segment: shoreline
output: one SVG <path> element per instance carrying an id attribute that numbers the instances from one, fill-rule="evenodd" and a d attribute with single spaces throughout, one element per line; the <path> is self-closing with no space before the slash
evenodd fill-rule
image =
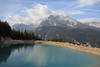
<path id="1" fill-rule="evenodd" d="M 16 45 L 21 44 L 19 45 L 23 44 L 21 45 L 26 44 L 28 45 L 29 44 L 34 44 L 34 40 L 4 40 L 4 41 L 0 43 L 0 47 L 7 47 Z"/>
<path id="2" fill-rule="evenodd" d="M 17 44 L 21 44 L 19 45 L 24 44 L 40 44 L 51 45 L 60 47 L 72 49 L 77 50 L 83 52 L 88 53 L 99 56 L 100 58 L 100 48 L 95 48 L 88 46 L 87 47 L 79 45 L 66 42 L 61 42 L 47 41 L 33 40 L 5 40 L 3 44 L 1 42 L 0 47 L 6 47 L 13 46 Z"/>
<path id="3" fill-rule="evenodd" d="M 38 40 L 33 42 L 36 44 L 43 44 L 50 45 L 57 46 L 65 48 L 68 48 L 76 50 L 83 52 L 92 54 L 100 57 L 100 48 L 94 48 L 89 46 L 85 47 L 86 46 L 81 46 L 79 45 L 66 42 L 61 42 L 47 41 L 40 41 Z"/>

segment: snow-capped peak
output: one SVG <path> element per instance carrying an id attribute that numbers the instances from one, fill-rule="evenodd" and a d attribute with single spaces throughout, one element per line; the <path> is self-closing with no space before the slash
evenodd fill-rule
<path id="1" fill-rule="evenodd" d="M 79 22 L 74 20 L 71 18 L 62 14 L 57 14 L 59 15 L 50 15 L 48 18 L 41 22 L 40 26 L 45 26 L 43 25 L 50 26 L 60 26 L 66 27 L 70 26 L 68 27 L 73 27 L 77 25 Z"/>

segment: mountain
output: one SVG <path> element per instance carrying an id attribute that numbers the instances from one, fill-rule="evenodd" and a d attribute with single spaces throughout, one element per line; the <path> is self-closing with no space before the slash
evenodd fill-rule
<path id="1" fill-rule="evenodd" d="M 22 32 L 26 31 L 25 30 L 29 32 L 32 31 L 34 31 L 36 27 L 34 26 L 36 25 L 32 25 L 20 24 L 14 24 L 12 28 L 16 30 L 20 30 Z"/>
<path id="2" fill-rule="evenodd" d="M 40 37 L 42 37 L 42 39 L 47 40 L 52 40 L 54 38 L 58 38 L 62 41 L 71 42 L 75 41 L 74 40 L 79 42 L 83 44 L 85 43 L 89 43 L 92 45 L 90 46 L 100 47 L 99 43 L 100 45 L 99 37 L 100 39 L 100 28 L 99 30 L 96 28 L 92 26 L 86 25 L 88 24 L 83 24 L 67 16 L 59 15 L 52 15 L 50 16 L 45 20 L 40 23 L 39 27 L 35 29 L 35 34 L 39 36 Z"/>
<path id="3" fill-rule="evenodd" d="M 83 28 L 87 29 L 88 28 L 97 30 L 99 28 L 93 27 L 95 26 L 90 26 L 87 24 L 80 23 L 79 21 L 73 19 L 68 16 L 58 15 L 50 15 L 49 17 L 40 23 L 39 27 L 46 26 L 56 26 L 57 28 L 57 26 L 71 28 L 82 28 L 83 30 Z"/>
<path id="4" fill-rule="evenodd" d="M 67 27 L 65 26 L 72 27 L 76 27 L 79 23 L 76 21 L 68 17 L 62 15 L 58 16 L 60 15 L 50 15 L 47 19 L 42 22 L 41 22 L 40 26 L 44 25 L 42 26 L 46 25 L 44 26 L 60 26 Z"/>
<path id="5" fill-rule="evenodd" d="M 90 22 L 85 24 L 89 24 L 87 25 L 95 27 L 97 28 L 100 28 L 100 22 Z"/>

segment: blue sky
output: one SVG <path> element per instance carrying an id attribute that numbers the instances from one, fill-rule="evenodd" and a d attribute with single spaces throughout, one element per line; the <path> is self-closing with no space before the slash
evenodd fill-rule
<path id="1" fill-rule="evenodd" d="M 33 6 L 34 7 L 38 4 L 44 5 L 48 7 L 48 9 L 52 10 L 53 11 L 63 11 L 69 16 L 76 20 L 83 21 L 81 22 L 96 21 L 100 21 L 100 0 L 0 0 L 0 19 L 4 20 L 8 19 L 9 16 L 13 16 L 18 15 L 16 16 L 21 16 L 21 18 L 25 18 L 23 17 L 27 16 L 24 11 L 23 13 L 22 11 L 26 10 L 25 11 L 29 9 L 33 9 L 34 10 Z M 33 13 L 32 15 L 34 15 Z"/>

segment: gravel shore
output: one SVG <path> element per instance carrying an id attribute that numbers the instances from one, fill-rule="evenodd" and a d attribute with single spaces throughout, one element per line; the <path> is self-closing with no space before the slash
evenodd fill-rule
<path id="1" fill-rule="evenodd" d="M 79 46 L 79 45 L 66 42 L 59 42 L 47 41 L 35 41 L 35 43 L 42 44 L 50 45 L 59 46 L 65 48 L 69 48 L 73 49 L 84 52 L 90 53 L 95 55 L 100 56 L 100 48 L 95 48 L 88 46 L 87 47 L 83 46 Z"/>

